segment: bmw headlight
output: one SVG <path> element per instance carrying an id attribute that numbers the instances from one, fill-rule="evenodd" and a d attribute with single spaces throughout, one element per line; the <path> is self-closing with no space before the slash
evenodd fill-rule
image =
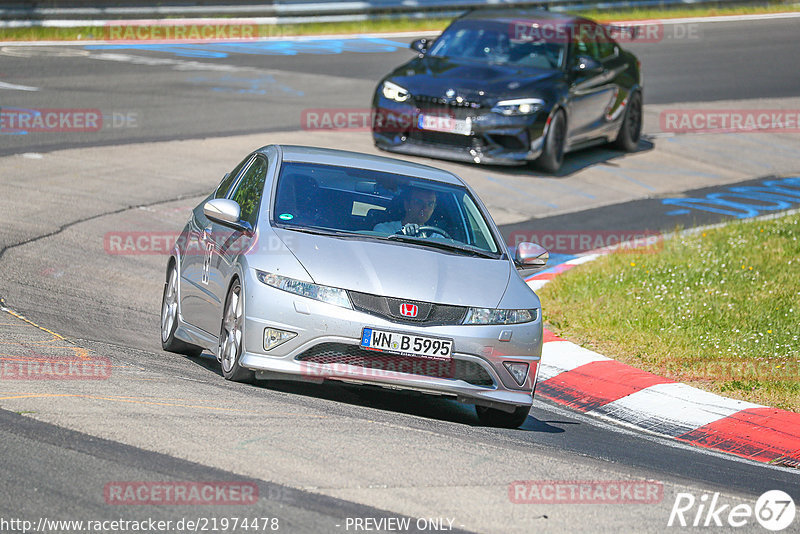
<path id="1" fill-rule="evenodd" d="M 526 98 L 522 99 L 503 100 L 498 102 L 492 109 L 492 111 L 507 116 L 526 115 L 535 113 L 544 107 L 545 103 L 543 100 L 535 98 Z"/>
<path id="2" fill-rule="evenodd" d="M 346 291 L 342 289 L 302 281 L 274 274 L 261 271 L 256 271 L 258 279 L 265 284 L 278 289 L 345 308 L 352 309 L 352 305 Z"/>
<path id="3" fill-rule="evenodd" d="M 398 102 L 404 102 L 408 100 L 410 96 L 410 94 L 408 90 L 394 83 L 384 80 L 382 88 L 382 93 L 385 98 Z"/>
<path id="4" fill-rule="evenodd" d="M 470 308 L 467 313 L 465 318 L 462 324 L 485 325 L 520 324 L 535 321 L 538 316 L 538 308 L 530 309 L 499 309 L 477 308 Z"/>

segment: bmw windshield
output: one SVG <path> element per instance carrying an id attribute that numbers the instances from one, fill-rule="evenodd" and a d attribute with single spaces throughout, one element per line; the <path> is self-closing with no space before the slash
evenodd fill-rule
<path id="1" fill-rule="evenodd" d="M 472 61 L 518 67 L 526 67 L 544 69 L 561 69 L 565 60 L 567 39 L 549 38 L 546 33 L 538 32 L 538 23 L 529 21 L 516 21 L 506 22 L 479 20 L 464 20 L 453 24 L 434 43 L 428 55 L 430 57 Z"/>
<path id="2" fill-rule="evenodd" d="M 465 187 L 407 176 L 364 169 L 300 162 L 284 162 L 279 176 L 273 212 L 273 224 L 288 229 L 350 237 L 358 237 L 417 243 L 424 246 L 488 257 L 500 257 L 503 251 L 492 234 L 489 223 Z"/>

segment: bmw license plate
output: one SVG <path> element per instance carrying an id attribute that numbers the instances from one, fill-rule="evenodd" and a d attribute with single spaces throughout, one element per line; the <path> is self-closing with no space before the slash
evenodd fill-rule
<path id="1" fill-rule="evenodd" d="M 452 340 L 386 331 L 365 327 L 362 332 L 361 347 L 366 349 L 411 356 L 438 359 L 450 359 L 452 354 Z"/>
<path id="2" fill-rule="evenodd" d="M 418 122 L 417 126 L 421 130 L 435 131 L 463 135 L 471 135 L 471 120 L 468 118 L 463 120 L 455 119 L 454 117 L 443 115 L 420 114 L 418 117 Z"/>

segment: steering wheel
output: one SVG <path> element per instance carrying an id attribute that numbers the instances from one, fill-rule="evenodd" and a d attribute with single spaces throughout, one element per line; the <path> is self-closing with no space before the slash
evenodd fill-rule
<path id="1" fill-rule="evenodd" d="M 443 236 L 448 239 L 453 239 L 447 232 L 440 228 L 435 226 L 430 226 L 426 225 L 424 226 L 420 226 L 418 230 L 418 234 L 424 231 L 430 231 L 430 233 L 437 233 Z"/>

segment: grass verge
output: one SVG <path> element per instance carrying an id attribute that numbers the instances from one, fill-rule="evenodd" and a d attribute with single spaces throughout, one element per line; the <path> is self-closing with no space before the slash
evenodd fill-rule
<path id="1" fill-rule="evenodd" d="M 405 18 L 401 17 L 349 22 L 261 25 L 252 27 L 252 36 L 264 37 L 280 37 L 314 35 L 324 35 L 420 31 L 440 32 L 451 22 L 452 18 Z M 659 19 L 673 18 L 794 12 L 800 9 L 800 4 L 778 2 L 755 6 L 692 7 L 672 9 L 656 8 L 605 11 L 584 11 L 580 15 L 600 21 Z M 109 34 L 106 28 L 101 26 L 70 28 L 39 27 L 25 28 L 0 28 L 0 41 L 74 40 L 78 41 L 107 39 Z"/>
<path id="2" fill-rule="evenodd" d="M 795 214 L 768 221 L 739 221 L 698 233 L 684 234 L 663 242 L 663 247 L 652 253 L 628 251 L 608 255 L 560 275 L 538 293 L 543 301 L 544 319 L 556 334 L 635 367 L 729 397 L 800 412 L 800 214 Z"/>

